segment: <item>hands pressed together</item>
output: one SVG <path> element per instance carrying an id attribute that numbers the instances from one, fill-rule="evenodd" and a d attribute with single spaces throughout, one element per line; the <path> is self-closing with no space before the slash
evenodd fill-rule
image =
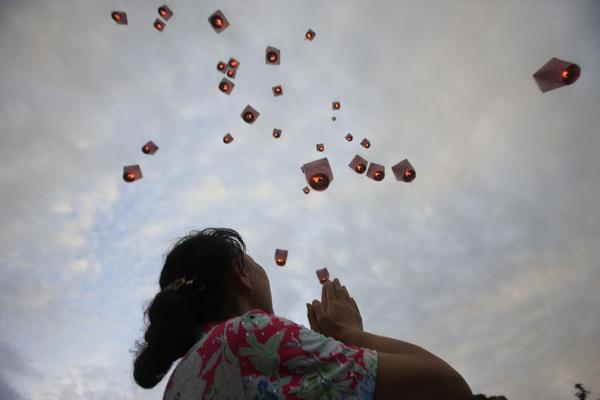
<path id="1" fill-rule="evenodd" d="M 345 286 L 342 286 L 337 278 L 332 281 L 328 280 L 323 284 L 321 301 L 315 300 L 310 304 L 307 303 L 307 308 L 308 318 L 311 329 L 326 336 L 331 337 L 337 340 L 341 340 L 343 335 L 347 332 L 353 330 L 363 331 L 362 318 L 355 300 L 350 296 Z"/>

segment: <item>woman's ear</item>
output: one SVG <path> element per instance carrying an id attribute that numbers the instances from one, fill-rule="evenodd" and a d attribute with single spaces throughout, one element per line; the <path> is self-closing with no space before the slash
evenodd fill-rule
<path id="1" fill-rule="evenodd" d="M 249 272 L 248 267 L 243 264 L 242 260 L 238 259 L 234 259 L 231 263 L 231 276 L 234 284 L 240 284 L 244 287 L 248 289 L 252 289 L 252 284 Z"/>

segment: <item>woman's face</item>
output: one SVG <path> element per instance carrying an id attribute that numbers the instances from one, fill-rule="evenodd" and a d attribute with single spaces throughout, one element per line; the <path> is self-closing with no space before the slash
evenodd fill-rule
<path id="1" fill-rule="evenodd" d="M 244 253 L 244 258 L 245 268 L 249 268 L 250 276 L 252 280 L 254 307 L 260 309 L 270 314 L 274 314 L 269 280 L 265 270 L 248 255 Z"/>

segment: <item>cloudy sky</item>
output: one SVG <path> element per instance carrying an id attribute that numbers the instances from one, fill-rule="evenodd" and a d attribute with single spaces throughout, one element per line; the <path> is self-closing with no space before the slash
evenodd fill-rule
<path id="1" fill-rule="evenodd" d="M 251 255 L 264 266 L 270 278 L 275 312 L 306 326 L 305 303 L 321 295 L 314 270 L 325 267 L 346 285 L 359 304 L 367 331 L 416 343 L 439 355 L 462 373 L 475 393 L 506 396 L 509 400 L 574 398 L 573 383 L 581 382 L 600 398 L 600 156 L 600 4 L 596 1 L 232 1 L 170 1 L 174 15 L 160 33 L 153 26 L 159 4 L 141 0 L 89 2 L 25 0 L 3 4 L 0 28 L 0 399 L 161 399 L 166 380 L 148 392 L 133 383 L 130 350 L 143 333 L 143 308 L 157 291 L 163 256 L 175 239 L 194 229 L 215 226 L 233 227 L 245 237 Z M 531 75 L 553 57 L 577 63 L 583 72 L 576 84 L 541 94 Z M 306 181 L 299 167 L 326 156 L 335 177 L 326 191 L 303 194 Z M 387 176 L 379 183 L 347 167 L 356 154 L 386 167 Z M 215 67 L 232 56 L 241 62 L 229 97 L 217 89 L 222 76 Z M 395 181 L 390 166 L 408 158 L 418 174 L 412 184 Z M 232 25 L 216 35 L 206 19 L 219 8 Z M 127 184 L 122 178 L 124 165 L 141 166 L 143 179 Z M 281 66 L 268 66 L 263 59 L 267 45 L 281 49 Z M 248 103 L 261 113 L 253 125 L 245 124 L 239 116 Z M 286 267 L 276 267 L 273 257 L 276 247 L 290 251 Z M 109 15 L 116 10 L 127 12 L 129 25 L 119 27 Z M 160 149 L 152 157 L 139 151 L 151 139 Z M 270 88 L 282 84 L 284 96 L 274 97 Z M 317 33 L 313 42 L 303 39 L 309 27 Z M 363 137 L 372 141 L 370 150 L 359 146 Z M 235 140 L 226 146 L 221 139 L 228 132 Z M 273 128 L 282 129 L 281 139 L 271 137 Z M 332 111 L 331 101 L 341 101 L 341 110 Z M 317 142 L 325 145 L 323 154 L 314 150 Z"/>

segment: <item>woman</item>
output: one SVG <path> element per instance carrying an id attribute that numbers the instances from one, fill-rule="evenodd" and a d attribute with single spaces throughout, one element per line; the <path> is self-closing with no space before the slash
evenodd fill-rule
<path id="1" fill-rule="evenodd" d="M 273 314 L 269 280 L 263 268 L 246 254 L 246 246 L 238 233 L 231 229 L 211 229 L 193 232 L 179 241 L 167 256 L 160 278 L 161 289 L 145 312 L 149 322 L 143 343 L 137 342 L 137 356 L 134 362 L 134 378 L 141 387 L 152 388 L 166 375 L 174 361 L 182 358 L 171 375 L 165 391 L 164 399 L 390 399 L 425 400 L 430 399 L 463 400 L 472 399 L 470 388 L 459 374 L 445 362 L 420 347 L 401 341 L 374 335 L 363 331 L 362 320 L 357 305 L 337 279 L 324 283 L 321 301 L 314 300 L 307 308 L 310 330 Z"/>

